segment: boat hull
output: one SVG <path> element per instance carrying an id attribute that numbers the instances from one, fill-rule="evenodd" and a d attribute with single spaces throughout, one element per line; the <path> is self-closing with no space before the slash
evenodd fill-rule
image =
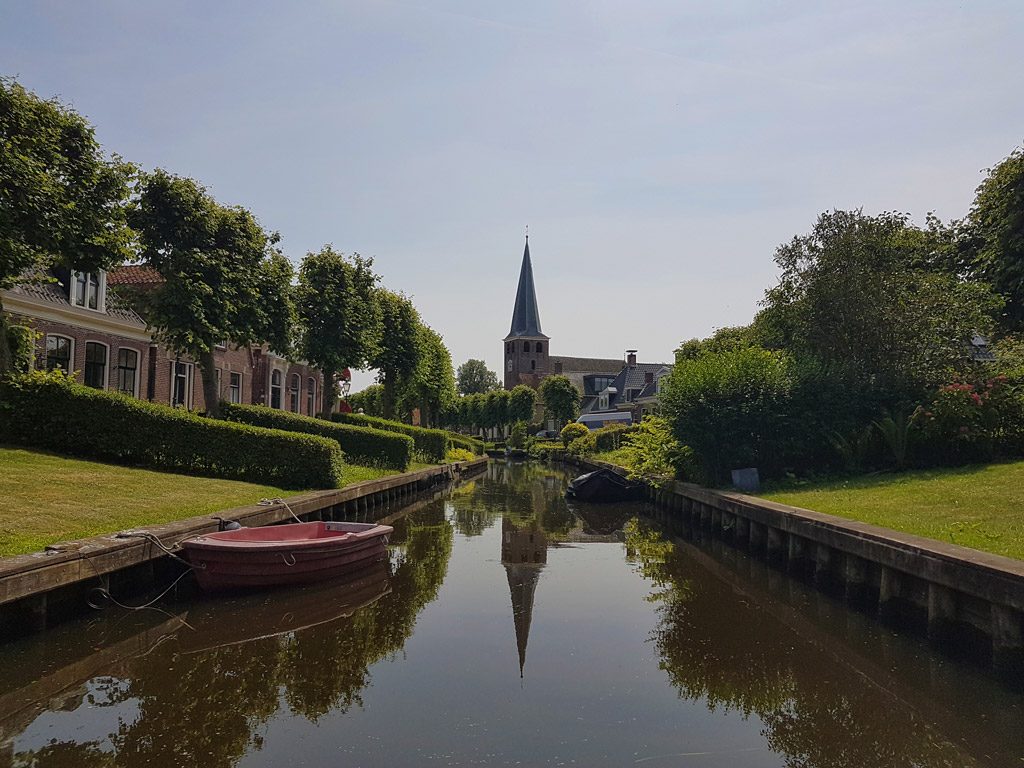
<path id="1" fill-rule="evenodd" d="M 269 587 L 322 581 L 369 566 L 386 558 L 388 536 L 394 531 L 390 526 L 367 524 L 317 522 L 244 529 L 211 534 L 184 541 L 182 546 L 195 571 L 197 580 L 202 589 L 210 591 Z"/>
<path id="2" fill-rule="evenodd" d="M 616 502 L 640 500 L 643 496 L 643 487 L 638 483 L 627 479 L 610 470 L 603 468 L 580 476 L 571 481 L 566 492 L 567 497 L 589 502 Z"/>

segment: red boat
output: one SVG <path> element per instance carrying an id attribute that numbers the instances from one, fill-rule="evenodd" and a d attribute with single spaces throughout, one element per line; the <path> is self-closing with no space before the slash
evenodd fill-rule
<path id="1" fill-rule="evenodd" d="M 365 567 L 386 557 L 388 536 L 394 531 L 391 526 L 368 523 L 310 522 L 232 530 L 208 534 L 183 541 L 182 546 L 195 571 L 199 585 L 206 590 L 218 590 L 248 587 L 262 587 L 318 581 Z"/>

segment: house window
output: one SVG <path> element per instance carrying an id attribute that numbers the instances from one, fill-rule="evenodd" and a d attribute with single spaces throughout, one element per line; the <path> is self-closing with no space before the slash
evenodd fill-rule
<path id="1" fill-rule="evenodd" d="M 536 352 L 539 353 L 543 353 L 543 347 L 541 342 L 537 342 L 536 345 Z"/>
<path id="2" fill-rule="evenodd" d="M 193 364 L 174 360 L 171 364 L 172 378 L 171 385 L 171 406 L 190 408 L 192 403 L 193 387 Z"/>
<path id="3" fill-rule="evenodd" d="M 277 409 L 281 409 L 282 397 L 282 373 L 278 370 L 273 370 L 271 376 L 271 385 L 270 390 L 271 392 L 270 407 Z"/>
<path id="4" fill-rule="evenodd" d="M 297 374 L 292 374 L 289 392 L 289 410 L 295 413 L 299 413 L 300 393 L 300 376 Z"/>
<path id="5" fill-rule="evenodd" d="M 104 310 L 103 291 L 105 281 L 104 277 L 99 273 L 77 271 L 72 273 L 72 285 L 71 296 L 72 304 L 76 306 L 100 311 Z"/>
<path id="6" fill-rule="evenodd" d="M 229 375 L 229 401 L 232 403 L 241 403 L 242 399 L 242 374 L 237 372 L 231 372 Z"/>
<path id="7" fill-rule="evenodd" d="M 600 397 L 599 406 L 601 410 L 607 410 L 609 406 L 609 396 L 606 394 L 602 394 Z"/>
<path id="8" fill-rule="evenodd" d="M 626 389 L 626 400 L 631 403 L 639 393 L 641 391 L 637 389 Z"/>
<path id="9" fill-rule="evenodd" d="M 60 336 L 48 335 L 46 338 L 46 367 L 48 371 L 59 369 L 67 373 L 71 371 L 72 347 L 72 342 L 69 338 Z"/>
<path id="10" fill-rule="evenodd" d="M 116 376 L 116 387 L 117 391 L 134 397 L 136 393 L 137 370 L 138 366 L 138 351 L 126 348 L 122 348 L 118 350 L 118 362 Z"/>
<path id="11" fill-rule="evenodd" d="M 314 378 L 310 377 L 307 381 L 306 403 L 307 415 L 311 417 L 315 415 L 316 405 L 315 392 L 316 394 L 316 382 Z"/>

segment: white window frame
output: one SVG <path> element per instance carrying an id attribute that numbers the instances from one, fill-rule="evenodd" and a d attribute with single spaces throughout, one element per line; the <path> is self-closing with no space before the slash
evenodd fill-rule
<path id="1" fill-rule="evenodd" d="M 71 273 L 69 291 L 69 301 L 72 306 L 94 312 L 105 313 L 106 287 L 106 270 L 100 270 L 97 272 L 85 272 L 74 270 Z M 97 306 L 95 309 L 88 306 L 88 279 L 91 274 L 97 275 Z M 83 304 L 79 304 L 77 301 L 76 289 L 79 275 L 84 275 L 86 279 L 86 289 L 85 300 Z"/>
<path id="2" fill-rule="evenodd" d="M 229 371 L 228 382 L 228 396 L 229 402 L 241 404 L 243 400 L 243 373 L 241 372 Z M 233 387 L 231 383 L 233 376 L 238 376 L 238 400 L 236 401 L 231 399 Z"/>
<path id="3" fill-rule="evenodd" d="M 177 360 L 170 360 L 170 404 L 174 407 L 182 407 L 188 410 L 192 410 L 194 401 L 194 363 Z M 186 374 L 185 403 L 181 404 L 175 404 L 176 380 L 176 367 L 179 365 L 185 366 Z"/>
<path id="4" fill-rule="evenodd" d="M 63 339 L 69 341 L 69 354 L 67 375 L 72 375 L 75 369 L 75 338 L 57 333 L 49 333 L 44 336 L 43 356 L 44 370 L 49 370 L 48 361 L 47 339 L 51 337 Z"/>
<path id="5" fill-rule="evenodd" d="M 88 349 L 90 344 L 94 344 L 105 348 L 106 354 L 103 375 L 103 385 L 98 389 L 107 390 L 109 385 L 109 378 L 111 363 L 110 345 L 106 343 L 90 339 L 86 339 L 84 343 L 85 345 L 85 358 L 83 359 L 82 376 L 82 382 L 85 384 Z"/>
<path id="6" fill-rule="evenodd" d="M 302 387 L 302 376 L 297 373 L 292 373 L 289 378 L 288 385 L 289 411 L 298 414 L 302 414 L 302 403 L 301 399 Z M 290 408 L 292 404 L 291 400 L 294 395 L 294 408 Z"/>
<path id="7" fill-rule="evenodd" d="M 313 418 L 316 414 L 317 408 L 316 394 L 317 390 L 317 383 L 315 377 L 307 377 L 307 391 L 306 395 L 307 409 L 307 415 Z"/>
<path id="8" fill-rule="evenodd" d="M 133 352 L 136 356 L 135 378 L 132 396 L 138 399 L 140 386 L 142 353 L 136 348 L 128 346 L 120 346 L 118 349 L 118 364 L 115 368 L 119 371 L 121 370 L 120 359 L 120 352 L 123 350 Z M 120 374 L 118 374 L 118 388 L 116 391 L 126 394 L 120 390 Z"/>
<path id="9" fill-rule="evenodd" d="M 285 373 L 278 368 L 272 368 L 269 374 L 269 378 L 267 394 L 268 399 L 267 406 L 273 408 L 273 403 L 274 377 L 274 373 L 278 373 L 280 377 L 280 382 L 277 386 L 280 391 L 278 399 L 278 404 L 277 409 L 284 410 L 284 385 Z"/>

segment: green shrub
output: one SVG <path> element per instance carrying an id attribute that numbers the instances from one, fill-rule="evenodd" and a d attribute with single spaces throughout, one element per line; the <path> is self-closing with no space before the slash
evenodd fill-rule
<path id="1" fill-rule="evenodd" d="M 618 453 L 624 466 L 633 477 L 644 476 L 674 475 L 682 469 L 692 456 L 691 449 L 680 445 L 674 438 L 670 427 L 665 419 L 657 417 L 647 417 L 634 429 L 630 431 Z"/>
<path id="2" fill-rule="evenodd" d="M 573 441 L 591 432 L 586 425 L 576 422 L 570 422 L 563 427 L 560 433 L 560 437 L 564 446 L 568 447 Z"/>
<path id="3" fill-rule="evenodd" d="M 461 448 L 453 448 L 448 451 L 445 458 L 446 463 L 466 461 L 472 461 L 477 457 L 471 452 Z"/>
<path id="4" fill-rule="evenodd" d="M 347 457 L 352 463 L 406 471 L 411 461 L 414 447 L 413 440 L 406 436 L 380 430 L 337 423 L 262 406 L 221 403 L 222 418 L 229 420 L 257 426 L 318 435 L 331 438 L 338 442 Z"/>
<path id="5" fill-rule="evenodd" d="M 593 431 L 596 440 L 597 452 L 613 451 L 619 449 L 623 442 L 623 438 L 632 432 L 636 428 L 622 424 L 611 424 Z"/>
<path id="6" fill-rule="evenodd" d="M 525 447 L 528 435 L 527 430 L 527 424 L 523 421 L 517 421 L 512 426 L 509 437 L 508 444 L 511 448 L 521 449 Z"/>
<path id="7" fill-rule="evenodd" d="M 75 456 L 178 472 L 241 480 L 290 488 L 333 488 L 341 484 L 343 457 L 336 440 L 208 419 L 181 410 L 79 385 L 61 373 L 34 372 L 0 380 L 0 441 L 43 448 Z"/>
<path id="8" fill-rule="evenodd" d="M 378 417 L 352 413 L 335 413 L 330 415 L 333 422 L 360 427 L 367 427 L 408 436 L 414 441 L 415 450 L 422 460 L 428 463 L 443 463 L 449 442 L 449 434 L 443 430 L 422 428 Z"/>
<path id="9" fill-rule="evenodd" d="M 11 357 L 11 369 L 18 373 L 26 373 L 32 368 L 32 362 L 35 352 L 35 341 L 37 334 L 33 329 L 23 325 L 8 325 L 6 331 Z"/>
<path id="10" fill-rule="evenodd" d="M 569 443 L 568 448 L 569 453 L 580 456 L 590 455 L 596 452 L 596 439 L 593 433 L 587 430 L 586 433 L 574 439 Z"/>
<path id="11" fill-rule="evenodd" d="M 485 445 L 483 441 L 470 437 L 449 432 L 448 435 L 449 444 L 454 448 L 460 448 L 471 452 L 476 455 L 482 455 L 485 450 Z"/>

